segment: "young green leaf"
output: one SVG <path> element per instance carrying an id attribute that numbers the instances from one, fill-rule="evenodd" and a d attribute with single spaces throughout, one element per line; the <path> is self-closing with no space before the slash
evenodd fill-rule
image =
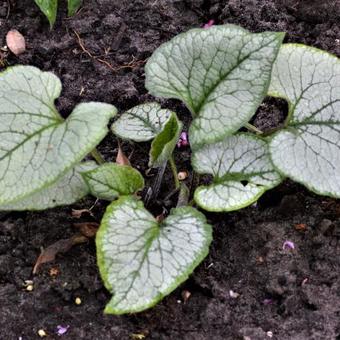
<path id="1" fill-rule="evenodd" d="M 78 163 L 104 138 L 108 130 L 107 126 L 109 119 L 117 113 L 114 106 L 101 103 L 85 103 L 79 104 L 65 121 L 61 118 L 54 105 L 54 100 L 59 96 L 61 89 L 61 82 L 53 73 L 43 72 L 36 68 L 27 66 L 15 66 L 0 74 L 0 205 L 11 203 L 22 199 L 52 184 Z"/>
<path id="2" fill-rule="evenodd" d="M 156 137 L 153 141 L 151 145 L 149 165 L 151 167 L 160 167 L 164 162 L 168 161 L 172 154 L 175 148 L 181 132 L 183 125 L 178 119 L 176 114 L 172 112 L 172 113 L 164 128 Z"/>
<path id="3" fill-rule="evenodd" d="M 233 133 L 249 121 L 266 94 L 270 80 L 272 66 L 284 36 L 283 33 L 268 32 L 255 34 L 234 25 L 225 25 L 221 26 L 213 26 L 208 29 L 193 29 L 177 36 L 157 49 L 150 58 L 146 66 L 146 86 L 150 93 L 156 96 L 181 99 L 191 111 L 194 117 L 189 133 L 191 145 L 197 148 L 197 146 L 222 140 L 225 136 Z"/>
<path id="4" fill-rule="evenodd" d="M 44 13 L 48 20 L 50 24 L 51 29 L 52 28 L 56 20 L 57 11 L 58 5 L 58 0 L 35 0 L 35 2 L 43 13 Z"/>
<path id="5" fill-rule="evenodd" d="M 340 62 L 338 58 L 321 50 L 297 44 L 288 44 L 282 46 L 273 70 L 272 79 L 268 95 L 285 98 L 289 104 L 288 126 L 283 130 L 275 134 L 270 143 L 270 152 L 273 163 L 281 173 L 306 186 L 311 190 L 319 194 L 332 196 L 340 198 Z"/>
<path id="6" fill-rule="evenodd" d="M 77 11 L 80 7 L 82 2 L 82 0 L 68 0 L 68 16 L 73 16 Z"/>
<path id="7" fill-rule="evenodd" d="M 42 210 L 64 205 L 72 204 L 78 201 L 88 194 L 89 194 L 89 189 L 87 185 L 80 174 L 80 172 L 90 170 L 96 168 L 96 163 L 92 162 L 86 162 L 78 165 L 74 168 L 70 170 L 56 182 L 45 188 L 15 203 L 0 206 L 0 211 L 9 211 Z"/>
<path id="8" fill-rule="evenodd" d="M 267 190 L 277 185 L 281 182 L 281 177 L 274 169 L 269 157 L 268 147 L 265 141 L 251 134 L 236 134 L 238 135 L 226 137 L 222 142 L 208 145 L 193 153 L 192 164 L 196 172 L 203 174 L 209 174 L 214 176 L 213 184 L 206 186 L 201 186 L 196 189 L 194 196 L 196 203 L 207 211 L 231 211 L 240 209 L 254 203 Z"/>
<path id="9" fill-rule="evenodd" d="M 138 312 L 153 306 L 165 296 L 172 292 L 176 287 L 186 280 L 195 268 L 207 255 L 212 236 L 211 226 L 207 224 L 204 215 L 191 207 L 184 207 L 173 209 L 170 215 L 162 223 L 158 223 L 154 217 L 144 208 L 142 203 L 130 196 L 125 196 L 114 202 L 108 207 L 104 216 L 96 238 L 98 264 L 102 278 L 107 289 L 113 293 L 113 297 L 106 307 L 104 312 L 112 314 L 118 314 Z"/>
<path id="10" fill-rule="evenodd" d="M 144 187 L 144 180 L 142 175 L 135 169 L 130 166 L 112 163 L 108 163 L 100 166 L 95 169 L 88 171 L 82 173 L 84 179 L 87 183 L 92 194 L 98 198 L 112 201 L 121 195 L 128 195 L 136 192 Z"/>
<path id="11" fill-rule="evenodd" d="M 132 108 L 121 115 L 113 124 L 111 128 L 114 134 L 124 139 L 132 140 L 137 142 L 148 141 L 154 138 L 159 133 L 162 131 L 166 123 L 169 119 L 171 115 L 171 111 L 164 109 L 157 103 L 145 103 Z"/>

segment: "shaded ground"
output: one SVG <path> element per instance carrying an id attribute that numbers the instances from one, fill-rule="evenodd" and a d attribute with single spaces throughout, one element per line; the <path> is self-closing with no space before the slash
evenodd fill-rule
<path id="1" fill-rule="evenodd" d="M 60 208 L 38 213 L 0 213 L 0 339 L 38 339 L 37 331 L 44 328 L 50 339 L 59 338 L 55 334 L 57 325 L 71 325 L 64 339 L 133 339 L 135 334 L 145 334 L 147 339 L 241 339 L 262 340 L 266 339 L 299 340 L 340 339 L 340 202 L 312 195 L 299 186 L 287 181 L 264 196 L 257 205 L 232 214 L 208 214 L 209 221 L 214 225 L 214 239 L 210 254 L 189 280 L 155 308 L 141 314 L 117 317 L 103 315 L 102 310 L 110 297 L 103 287 L 97 272 L 94 243 L 90 243 L 76 247 L 50 264 L 44 265 L 38 276 L 32 277 L 31 271 L 40 249 L 75 233 L 73 223 L 78 221 L 71 217 L 71 209 L 89 207 L 94 203 L 90 198 L 72 207 Z M 306 43 L 340 55 L 340 1 L 262 0 L 197 1 L 156 0 L 84 0 L 84 8 L 73 19 L 66 19 L 65 10 L 61 10 L 55 29 L 50 32 L 46 21 L 30 0 L 11 1 L 11 8 L 5 0 L 0 6 L 0 38 L 4 46 L 6 32 L 11 28 L 17 28 L 27 39 L 28 51 L 18 58 L 2 55 L 8 64 L 31 64 L 56 73 L 63 81 L 64 91 L 57 105 L 65 117 L 78 102 L 93 100 L 114 103 L 121 111 L 151 99 L 144 87 L 143 64 L 155 48 L 175 35 L 192 27 L 198 27 L 212 18 L 217 24 L 237 23 L 253 31 L 278 30 L 287 32 L 286 41 Z M 268 100 L 262 107 L 254 121 L 260 128 L 267 128 L 279 124 L 285 115 Z M 146 169 L 146 147 L 123 145 L 127 153 L 133 150 L 132 163 L 144 173 Z M 116 153 L 114 137 L 108 136 L 100 148 L 108 161 L 114 159 Z M 163 102 L 178 112 L 181 119 L 188 123 L 188 112 L 176 101 Z M 189 168 L 188 150 L 178 154 L 180 168 Z M 95 206 L 95 220 L 99 221 L 104 207 L 100 202 Z M 282 250 L 282 244 L 287 240 L 294 241 L 295 250 Z M 25 291 L 24 280 L 34 279 L 34 291 Z M 181 295 L 184 290 L 192 292 L 189 300 L 184 303 Z M 74 303 L 75 297 L 80 297 L 83 303 L 78 306 Z M 230 290 L 239 294 L 237 298 L 230 298 Z M 51 275 L 51 268 L 59 270 L 56 276 Z M 169 186 L 167 174 L 163 188 Z M 89 52 L 83 52 L 81 45 Z"/>

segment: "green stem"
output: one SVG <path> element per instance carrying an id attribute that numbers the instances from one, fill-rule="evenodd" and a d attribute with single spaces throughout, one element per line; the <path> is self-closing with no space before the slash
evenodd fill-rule
<path id="1" fill-rule="evenodd" d="M 175 185 L 176 189 L 180 188 L 180 182 L 178 178 L 177 169 L 177 168 L 174 161 L 173 155 L 172 154 L 169 160 L 170 166 L 173 174 L 174 180 Z"/>
<path id="2" fill-rule="evenodd" d="M 249 123 L 246 123 L 245 126 L 248 130 L 253 132 L 257 134 L 263 134 L 263 131 L 259 130 L 258 128 L 253 125 Z"/>
<path id="3" fill-rule="evenodd" d="M 187 206 L 192 206 L 196 203 L 195 202 L 193 198 L 190 202 L 188 202 Z"/>
<path id="4" fill-rule="evenodd" d="M 104 164 L 105 162 L 104 158 L 102 156 L 98 151 L 96 148 L 91 151 L 91 155 L 96 161 L 99 165 Z"/>
<path id="5" fill-rule="evenodd" d="M 189 189 L 183 181 L 181 184 L 181 185 L 179 193 L 178 200 L 176 207 L 178 207 L 187 206 L 188 204 L 190 194 L 190 190 Z"/>

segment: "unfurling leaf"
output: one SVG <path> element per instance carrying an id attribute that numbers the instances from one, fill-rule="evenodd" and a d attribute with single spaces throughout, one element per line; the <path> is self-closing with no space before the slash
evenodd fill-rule
<path id="1" fill-rule="evenodd" d="M 112 131 L 121 138 L 138 142 L 148 141 L 156 137 L 163 129 L 166 123 L 169 119 L 171 115 L 171 111 L 164 109 L 157 103 L 146 103 L 137 106 L 123 113 L 112 125 Z"/>
<path id="2" fill-rule="evenodd" d="M 106 287 L 114 295 L 105 308 L 105 313 L 118 314 L 138 312 L 151 307 L 171 292 L 180 284 L 185 281 L 195 268 L 204 258 L 207 254 L 212 235 L 211 226 L 207 224 L 204 215 L 191 207 L 184 207 L 173 209 L 168 217 L 160 223 L 144 208 L 142 202 L 138 201 L 132 197 L 122 197 L 108 207 L 96 236 L 98 263 L 101 275 Z"/>
<path id="3" fill-rule="evenodd" d="M 107 126 L 109 119 L 116 114 L 115 106 L 94 102 L 78 104 L 66 121 L 61 117 L 54 106 L 54 100 L 59 96 L 61 89 L 61 82 L 53 73 L 43 72 L 36 68 L 27 66 L 15 66 L 0 74 L 0 194 L 0 205 L 13 203 L 44 189 L 51 185 L 63 176 L 86 156 L 104 137 L 108 131 Z"/>
<path id="4" fill-rule="evenodd" d="M 270 143 L 270 154 L 275 167 L 284 175 L 306 186 L 316 193 L 340 198 L 340 62 L 338 58 L 321 50 L 297 44 L 287 44 L 282 47 L 274 65 L 272 79 L 269 91 L 269 95 L 286 99 L 289 104 L 289 111 L 286 128 L 276 133 Z"/>
<path id="5" fill-rule="evenodd" d="M 281 177 L 275 170 L 270 160 L 267 143 L 258 137 L 250 134 L 239 134 L 225 138 L 224 141 L 208 145 L 193 153 L 192 163 L 193 167 L 198 173 L 213 175 L 213 183 L 208 186 L 201 186 L 196 189 L 194 196 L 196 203 L 203 208 L 209 211 L 231 211 L 240 209 L 253 203 L 267 190 L 277 185 L 281 182 Z"/>
<path id="6" fill-rule="evenodd" d="M 130 166 L 116 164 L 114 163 L 108 163 L 97 167 L 99 168 L 82 173 L 84 179 L 88 185 L 92 194 L 96 197 L 107 200 L 113 200 L 122 195 L 128 195 L 133 194 L 144 187 L 144 180 L 141 174 L 135 169 Z"/>
<path id="7" fill-rule="evenodd" d="M 190 143 L 195 148 L 206 143 L 211 143 L 222 140 L 226 135 L 231 135 L 249 121 L 266 95 L 270 80 L 271 70 L 283 38 L 283 33 L 268 32 L 255 34 L 234 25 L 224 25 L 222 26 L 213 26 L 208 29 L 193 29 L 177 36 L 157 49 L 148 61 L 145 68 L 146 74 L 146 87 L 152 95 L 168 98 L 177 98 L 183 101 L 193 114 L 194 119 L 189 131 Z"/>
<path id="8" fill-rule="evenodd" d="M 163 130 L 159 133 L 153 141 L 151 145 L 149 165 L 151 167 L 160 167 L 164 162 L 168 161 L 172 154 L 175 148 L 182 130 L 183 125 L 178 119 L 176 114 L 172 113 L 169 119 L 165 125 Z"/>

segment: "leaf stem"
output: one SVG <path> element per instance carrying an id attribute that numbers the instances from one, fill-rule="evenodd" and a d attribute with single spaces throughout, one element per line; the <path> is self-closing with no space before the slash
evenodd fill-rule
<path id="1" fill-rule="evenodd" d="M 187 206 L 188 204 L 190 194 L 190 190 L 189 189 L 183 181 L 180 185 L 180 189 L 179 193 L 178 200 L 176 207 L 178 207 Z"/>
<path id="2" fill-rule="evenodd" d="M 193 197 L 187 204 L 187 206 L 194 206 L 195 205 L 195 201 Z"/>
<path id="3" fill-rule="evenodd" d="M 158 169 L 157 175 L 152 187 L 149 187 L 148 191 L 145 197 L 145 206 L 148 206 L 151 201 L 157 198 L 157 196 L 158 196 L 161 184 L 164 174 L 167 165 L 167 161 L 165 161 Z"/>
<path id="4" fill-rule="evenodd" d="M 263 134 L 263 131 L 259 130 L 258 128 L 253 125 L 249 123 L 246 123 L 245 126 L 248 130 L 253 132 L 257 134 Z"/>
<path id="5" fill-rule="evenodd" d="M 91 155 L 96 161 L 99 165 L 104 164 L 105 162 L 104 158 L 102 156 L 96 148 L 91 151 Z"/>
<path id="6" fill-rule="evenodd" d="M 173 174 L 175 186 L 176 189 L 179 189 L 180 187 L 180 182 L 178 178 L 177 169 L 176 165 L 174 161 L 173 155 L 172 154 L 169 160 L 170 166 Z"/>

